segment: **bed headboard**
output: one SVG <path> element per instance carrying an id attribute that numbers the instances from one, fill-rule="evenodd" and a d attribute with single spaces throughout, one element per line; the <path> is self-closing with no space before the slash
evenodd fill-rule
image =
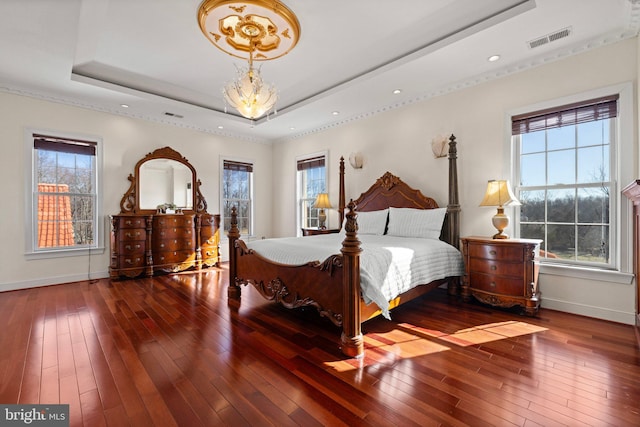
<path id="1" fill-rule="evenodd" d="M 426 196 L 419 190 L 412 188 L 398 177 L 387 171 L 383 176 L 379 178 L 372 186 L 355 200 L 356 210 L 364 212 L 384 209 L 389 207 L 404 208 L 431 209 L 440 207 L 434 199 Z M 449 139 L 449 199 L 447 207 L 447 215 L 440 238 L 459 249 L 459 217 L 460 207 L 458 203 L 457 174 L 457 152 L 455 136 L 451 135 Z M 339 206 L 340 224 L 343 222 L 345 205 L 344 194 L 344 161 L 341 157 L 340 194 Z"/>

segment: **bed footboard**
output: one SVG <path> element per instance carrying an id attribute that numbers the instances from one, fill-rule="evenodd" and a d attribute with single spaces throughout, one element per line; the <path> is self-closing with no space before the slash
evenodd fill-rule
<path id="1" fill-rule="evenodd" d="M 348 205 L 347 221 L 345 225 L 346 237 L 343 242 L 340 254 L 333 255 L 325 260 L 312 262 L 297 266 L 277 264 L 255 253 L 241 240 L 237 222 L 237 212 L 235 206 L 231 210 L 231 227 L 229 233 L 229 275 L 228 298 L 239 299 L 241 295 L 241 286 L 250 284 L 267 299 L 278 302 L 289 309 L 307 306 L 315 307 L 321 316 L 327 317 L 336 325 L 342 327 L 341 340 L 341 351 L 349 357 L 362 357 L 364 353 L 363 338 L 361 330 L 360 295 L 360 242 L 357 237 L 357 225 L 354 201 Z"/>

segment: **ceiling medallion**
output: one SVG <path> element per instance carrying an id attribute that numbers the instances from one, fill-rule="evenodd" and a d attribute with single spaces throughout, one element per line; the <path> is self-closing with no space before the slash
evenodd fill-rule
<path id="1" fill-rule="evenodd" d="M 265 83 L 260 74 L 260 69 L 253 68 L 253 62 L 271 60 L 285 55 L 296 45 L 300 35 L 300 25 L 294 13 L 278 0 L 253 0 L 241 1 L 219 0 L 204 0 L 199 9 L 198 21 L 203 34 L 217 47 L 229 55 L 248 60 L 248 67 L 237 67 L 238 74 L 235 80 L 225 85 L 222 91 L 226 104 L 233 106 L 242 116 L 254 120 L 275 110 L 275 104 L 277 100 L 277 92 L 275 86 Z"/>
<path id="2" fill-rule="evenodd" d="M 243 1 L 221 0 L 204 0 L 200 7 L 198 14 L 198 21 L 203 34 L 218 48 L 230 55 L 244 59 L 249 59 L 252 44 L 255 51 L 254 60 L 261 61 L 275 59 L 288 53 L 298 42 L 300 35 L 300 25 L 295 14 L 278 0 L 249 0 Z"/>

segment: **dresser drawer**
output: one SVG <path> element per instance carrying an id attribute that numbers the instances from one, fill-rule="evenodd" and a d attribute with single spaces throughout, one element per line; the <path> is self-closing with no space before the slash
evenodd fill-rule
<path id="1" fill-rule="evenodd" d="M 119 217 L 115 217 L 117 222 L 117 226 L 120 228 L 137 228 L 146 229 L 146 221 L 145 217 L 137 216 L 121 216 Z"/>
<path id="2" fill-rule="evenodd" d="M 154 217 L 154 228 L 157 227 L 161 228 L 166 227 L 194 227 L 193 215 L 159 215 Z"/>
<path id="3" fill-rule="evenodd" d="M 161 251 L 163 252 L 154 253 L 153 258 L 154 264 L 160 265 L 161 264 L 171 264 L 191 262 L 195 262 L 195 253 L 192 251 Z"/>
<path id="4" fill-rule="evenodd" d="M 129 256 L 133 254 L 144 254 L 146 245 L 145 244 L 145 240 L 140 240 L 136 241 L 130 240 L 132 241 L 120 241 L 118 245 L 120 254 Z"/>
<path id="5" fill-rule="evenodd" d="M 155 230 L 153 235 L 154 241 L 169 239 L 182 239 L 180 240 L 188 239 L 192 239 L 195 233 L 192 228 L 165 228 L 161 229 Z"/>
<path id="6" fill-rule="evenodd" d="M 469 273 L 482 273 L 499 276 L 507 276 L 522 279 L 525 267 L 523 263 L 505 262 L 501 261 L 476 258 L 469 258 Z"/>
<path id="7" fill-rule="evenodd" d="M 153 250 L 163 251 L 188 250 L 193 251 L 195 248 L 195 244 L 194 239 L 190 238 L 185 239 L 166 239 L 154 241 Z"/>
<path id="8" fill-rule="evenodd" d="M 144 241 L 146 237 L 146 229 L 132 229 L 134 228 L 128 229 L 126 228 L 118 230 L 118 237 L 119 241 Z"/>
<path id="9" fill-rule="evenodd" d="M 144 254 L 135 254 L 128 256 L 118 256 L 119 267 L 122 268 L 145 267 L 145 258 Z"/>
<path id="10" fill-rule="evenodd" d="M 474 289 L 505 295 L 524 295 L 525 291 L 522 278 L 513 278 L 477 273 L 470 273 L 470 280 L 472 284 L 472 288 Z"/>
<path id="11" fill-rule="evenodd" d="M 524 252 L 522 246 L 515 246 L 500 244 L 478 244 L 470 243 L 468 246 L 469 256 L 473 258 L 481 258 L 494 260 L 511 261 L 524 261 Z"/>

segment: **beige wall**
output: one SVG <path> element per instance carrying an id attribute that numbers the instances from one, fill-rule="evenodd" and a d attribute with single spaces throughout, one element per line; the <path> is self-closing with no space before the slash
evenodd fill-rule
<path id="1" fill-rule="evenodd" d="M 330 196 L 333 203 L 338 204 L 337 163 L 341 155 L 348 159 L 349 152 L 360 151 L 364 157 L 364 169 L 354 170 L 347 165 L 346 182 L 347 198 L 355 198 L 387 170 L 399 176 L 443 205 L 447 204 L 447 163 L 445 159 L 433 159 L 430 147 L 431 140 L 435 135 L 454 133 L 458 140 L 459 193 L 462 211 L 462 235 L 492 235 L 494 230 L 491 224 L 492 209 L 478 207 L 489 179 L 509 178 L 508 131 L 508 113 L 512 110 L 609 86 L 633 82 L 633 97 L 638 79 L 638 53 L 637 38 L 597 49 L 412 105 L 274 146 L 273 187 L 285 190 L 274 196 L 273 233 L 277 236 L 293 235 L 295 231 L 294 168 L 296 156 L 327 149 L 330 154 Z M 635 289 L 628 274 L 606 276 L 595 280 L 590 272 L 555 269 L 542 274 L 540 280 L 544 306 L 632 324 L 635 310 Z M 629 246 L 630 221 L 623 214 L 621 227 L 623 271 L 630 271 Z M 623 141 L 626 151 L 637 160 L 637 116 L 632 115 L 633 129 L 631 136 Z M 638 172 L 636 161 L 630 174 L 625 179 L 630 181 Z M 331 224 L 336 226 L 337 214 L 332 211 Z M 626 210 L 626 201 L 621 200 L 621 210 Z"/>
<path id="2" fill-rule="evenodd" d="M 202 183 L 201 190 L 207 202 L 209 213 L 218 213 L 220 204 L 220 156 L 231 156 L 253 161 L 255 165 L 255 173 L 262 178 L 255 180 L 255 191 L 256 212 L 271 212 L 271 163 L 272 149 L 270 145 L 252 143 L 165 125 L 14 95 L 0 93 L 0 144 L 2 151 L 0 162 L 0 182 L 4 183 L 4 194 L 0 216 L 0 234 L 2 241 L 0 248 L 0 290 L 87 279 L 90 273 L 91 278 L 108 276 L 109 256 L 109 241 L 105 241 L 105 252 L 90 255 L 49 259 L 27 260 L 25 256 L 25 230 L 28 225 L 25 221 L 25 175 L 24 134 L 26 127 L 55 132 L 97 136 L 103 139 L 103 178 L 104 206 L 102 219 L 108 240 L 108 215 L 118 213 L 120 200 L 129 186 L 128 175 L 132 172 L 138 160 L 157 148 L 169 146 L 181 153 L 195 168 Z M 255 232 L 260 235 L 269 234 L 271 225 L 270 215 L 256 215 Z"/>
<path id="3" fill-rule="evenodd" d="M 639 77 L 639 49 L 637 39 L 631 39 L 547 64 L 462 90 L 289 141 L 270 145 L 257 144 L 19 96 L 0 93 L 0 142 L 2 149 L 0 177 L 5 193 L 0 212 L 0 234 L 4 243 L 0 246 L 0 290 L 85 279 L 90 271 L 92 277 L 106 276 L 109 262 L 108 250 L 91 256 L 26 261 L 24 231 L 25 163 L 23 148 L 25 127 L 99 136 L 104 140 L 104 214 L 118 213 L 120 197 L 129 186 L 126 178 L 139 158 L 156 148 L 168 145 L 182 153 L 197 168 L 210 213 L 219 210 L 219 167 L 221 154 L 255 161 L 256 236 L 295 236 L 295 157 L 324 150 L 329 150 L 329 192 L 332 203 L 337 206 L 337 168 L 340 155 L 347 158 L 351 152 L 361 152 L 364 157 L 364 169 L 346 168 L 347 198 L 356 197 L 386 171 L 392 172 L 444 205 L 447 197 L 447 160 L 433 158 L 429 144 L 434 136 L 454 133 L 458 139 L 462 234 L 490 235 L 492 210 L 478 207 L 487 179 L 507 178 L 509 174 L 507 119 L 509 111 L 625 82 L 633 82 L 633 105 L 638 106 L 636 90 Z M 635 311 L 635 289 L 626 276 L 594 275 L 587 271 L 542 270 L 540 282 L 544 306 L 632 324 Z M 638 177 L 638 111 L 634 111 L 633 135 L 624 141 L 625 149 L 633 158 L 633 178 Z M 622 239 L 622 270 L 629 272 L 631 255 L 628 240 Z M 629 236 L 631 224 L 623 214 L 620 235 Z M 329 215 L 330 226 L 337 226 L 337 214 L 333 210 Z M 621 200 L 621 211 L 629 210 L 626 202 Z"/>

